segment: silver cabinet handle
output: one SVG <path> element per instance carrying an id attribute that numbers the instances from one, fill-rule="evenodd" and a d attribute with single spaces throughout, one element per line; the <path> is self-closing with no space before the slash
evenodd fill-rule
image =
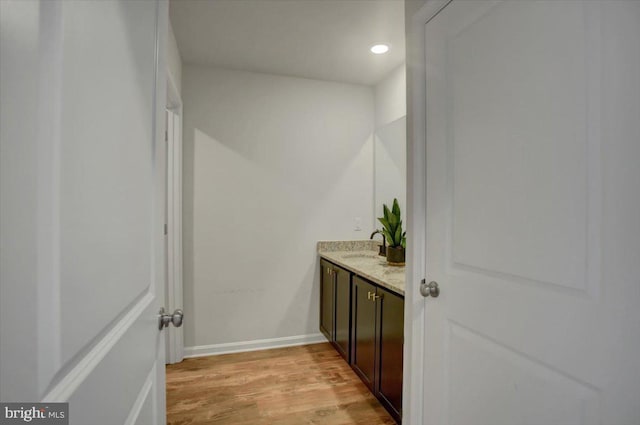
<path id="1" fill-rule="evenodd" d="M 164 307 L 162 307 L 159 312 L 158 319 L 158 325 L 159 331 L 166 327 L 171 323 L 176 327 L 181 327 L 183 322 L 183 317 L 184 315 L 182 309 L 176 309 L 173 314 L 169 314 L 165 313 Z"/>
<path id="2" fill-rule="evenodd" d="M 427 284 L 425 279 L 424 278 L 421 282 L 420 288 L 420 292 L 423 297 L 427 297 L 432 296 L 430 297 L 436 298 L 438 297 L 440 292 L 438 283 L 434 281 L 432 281 Z"/>

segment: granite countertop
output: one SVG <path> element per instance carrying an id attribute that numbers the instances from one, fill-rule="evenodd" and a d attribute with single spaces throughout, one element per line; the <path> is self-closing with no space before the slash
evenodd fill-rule
<path id="1" fill-rule="evenodd" d="M 319 256 L 360 276 L 367 279 L 400 295 L 404 296 L 405 282 L 405 267 L 391 266 L 387 264 L 386 258 L 378 255 L 378 246 L 380 245 L 377 241 L 367 240 L 360 241 L 320 241 L 317 246 Z"/>

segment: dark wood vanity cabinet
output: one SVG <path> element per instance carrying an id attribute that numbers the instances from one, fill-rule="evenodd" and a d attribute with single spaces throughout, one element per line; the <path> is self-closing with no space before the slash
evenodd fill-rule
<path id="1" fill-rule="evenodd" d="M 374 394 L 397 421 L 401 421 L 404 324 L 404 298 L 381 287 L 375 285 L 357 276 L 353 276 L 352 291 L 352 333 L 351 364 L 353 369 L 369 387 Z"/>
<path id="2" fill-rule="evenodd" d="M 351 273 L 350 272 L 327 261 L 321 259 L 321 278 L 320 329 L 331 343 L 347 362 L 349 362 L 350 334 L 351 331 L 350 322 Z"/>
<path id="3" fill-rule="evenodd" d="M 334 312 L 335 304 L 334 300 L 335 296 L 335 286 L 332 274 L 332 264 L 324 260 L 321 260 L 320 302 L 320 330 L 326 337 L 329 341 L 333 341 L 335 332 L 334 325 Z"/>
<path id="4" fill-rule="evenodd" d="M 328 261 L 321 259 L 320 313 L 320 329 L 332 344 L 397 422 L 401 423 L 404 325 L 404 298 Z"/>
<path id="5" fill-rule="evenodd" d="M 378 332 L 378 342 L 376 346 L 379 351 L 376 357 L 378 364 L 376 368 L 377 376 L 375 393 L 378 398 L 396 420 L 400 422 L 402 407 L 403 358 L 404 326 L 404 298 L 382 288 L 378 288 L 378 307 L 377 314 Z"/>
<path id="6" fill-rule="evenodd" d="M 350 360 L 350 340 L 351 328 L 350 323 L 351 319 L 350 315 L 351 293 L 351 273 L 346 270 L 336 267 L 335 275 L 335 290 L 336 294 L 335 301 L 335 334 L 334 345 L 348 363 Z"/>
<path id="7" fill-rule="evenodd" d="M 376 294 L 376 286 L 373 285 L 357 276 L 354 276 L 353 280 L 352 295 L 352 332 L 351 366 L 373 393 L 375 389 L 374 385 L 375 381 L 376 333 L 376 304 L 372 299 L 372 293 Z"/>

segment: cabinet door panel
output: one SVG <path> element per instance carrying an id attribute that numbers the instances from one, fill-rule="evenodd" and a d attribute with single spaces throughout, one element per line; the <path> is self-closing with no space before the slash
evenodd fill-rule
<path id="1" fill-rule="evenodd" d="M 404 325 L 404 298 L 378 287 L 379 301 L 379 365 L 376 389 L 383 404 L 387 404 L 396 418 L 400 417 L 402 402 L 403 347 Z"/>
<path id="2" fill-rule="evenodd" d="M 350 325 L 351 273 L 343 269 L 335 267 L 337 273 L 335 281 L 335 347 L 344 358 L 349 362 Z"/>
<path id="3" fill-rule="evenodd" d="M 357 276 L 353 277 L 353 306 L 352 310 L 353 318 L 353 336 L 352 365 L 354 369 L 367 385 L 373 390 L 373 386 L 375 373 L 376 335 L 376 304 L 374 300 L 368 298 L 368 293 L 376 293 L 376 287 L 368 283 Z"/>
<path id="4" fill-rule="evenodd" d="M 320 300 L 320 330 L 327 338 L 331 342 L 334 338 L 334 277 L 331 273 L 331 264 L 323 260 L 321 262 L 321 277 Z"/>

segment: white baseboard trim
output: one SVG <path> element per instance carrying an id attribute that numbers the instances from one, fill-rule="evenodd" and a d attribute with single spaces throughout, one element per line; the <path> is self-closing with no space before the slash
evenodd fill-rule
<path id="1" fill-rule="evenodd" d="M 208 356 L 232 353 L 245 352 L 269 349 L 327 342 L 326 337 L 321 333 L 257 340 L 226 343 L 187 347 L 184 348 L 184 358 L 190 358 Z"/>

